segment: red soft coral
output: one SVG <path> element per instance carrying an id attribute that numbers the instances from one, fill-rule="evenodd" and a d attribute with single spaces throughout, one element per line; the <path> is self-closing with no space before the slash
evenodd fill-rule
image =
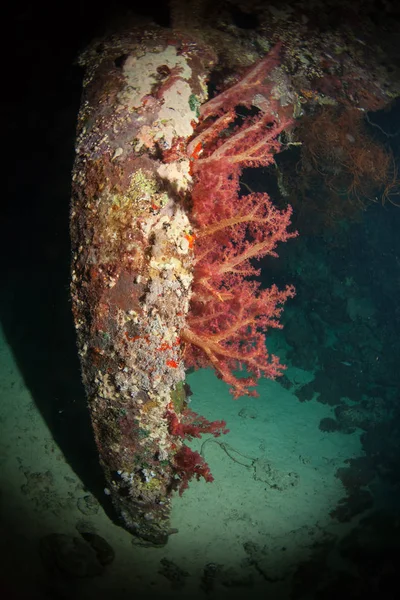
<path id="1" fill-rule="evenodd" d="M 226 422 L 222 420 L 218 421 L 210 421 L 186 407 L 178 417 L 173 407 L 169 407 L 166 414 L 169 425 L 169 433 L 182 439 L 191 440 L 194 438 L 200 438 L 205 434 L 212 434 L 215 438 L 230 431 L 226 427 Z M 214 480 L 208 465 L 200 454 L 183 444 L 176 453 L 174 457 L 174 466 L 175 472 L 179 480 L 179 494 L 181 495 L 188 486 L 189 481 L 195 477 L 198 481 L 202 476 L 208 483 Z"/>
<path id="2" fill-rule="evenodd" d="M 167 417 L 169 424 L 169 430 L 170 434 L 186 439 L 191 440 L 194 438 L 201 438 L 201 436 L 208 433 L 213 435 L 214 437 L 218 437 L 222 434 L 228 433 L 229 431 L 226 427 L 226 422 L 222 420 L 220 421 L 210 421 L 204 417 L 189 409 L 186 407 L 179 417 L 173 410 L 167 410 Z"/>
<path id="3" fill-rule="evenodd" d="M 211 473 L 208 465 L 200 454 L 196 451 L 191 450 L 188 446 L 183 445 L 174 457 L 174 462 L 175 472 L 179 481 L 179 495 L 181 496 L 188 487 L 189 481 L 195 477 L 198 481 L 202 477 L 207 482 L 211 482 L 215 480 Z"/>
<path id="4" fill-rule="evenodd" d="M 257 395 L 255 391 L 248 388 L 256 385 L 256 380 L 261 376 L 273 378 L 280 374 L 283 368 L 277 357 L 268 353 L 265 343 L 265 331 L 271 327 L 280 328 L 281 326 L 278 320 L 284 301 L 295 293 L 292 286 L 280 291 L 275 285 L 265 290 L 258 290 L 258 282 L 242 281 L 234 293 L 232 288 L 225 288 L 232 296 L 220 302 L 217 298 L 204 304 L 205 309 L 198 304 L 194 305 L 189 321 L 189 328 L 182 331 L 182 339 L 188 343 L 185 353 L 185 361 L 188 366 L 200 367 L 213 366 L 219 377 L 231 386 L 231 392 L 235 398 L 244 395 Z M 244 367 L 254 376 L 237 378 L 233 373 L 235 369 Z"/>
<path id="5" fill-rule="evenodd" d="M 277 244 L 297 235 L 289 232 L 291 206 L 282 211 L 275 208 L 267 194 L 254 193 L 239 197 L 239 180 L 243 167 L 266 166 L 274 162 L 274 154 L 280 150 L 279 134 L 290 126 L 291 122 L 273 94 L 266 98 L 273 88 L 273 78 L 268 77 L 278 63 L 280 49 L 276 47 L 268 56 L 252 68 L 242 81 L 202 107 L 201 114 L 210 121 L 202 124 L 198 136 L 189 144 L 188 151 L 192 159 L 192 171 L 195 181 L 192 197 L 192 218 L 196 227 L 195 266 L 192 299 L 187 328 L 182 331 L 181 338 L 186 343 L 185 360 L 187 366 L 201 367 L 211 365 L 220 377 L 231 386 L 231 391 L 235 398 L 241 395 L 256 395 L 255 390 L 249 390 L 260 376 L 273 377 L 280 374 L 283 368 L 276 356 L 270 356 L 265 345 L 265 332 L 272 327 L 280 327 L 279 318 L 284 301 L 295 293 L 292 285 L 281 291 L 275 286 L 262 290 L 258 281 L 247 279 L 260 273 L 251 262 L 267 255 L 274 255 Z M 236 104 L 250 107 L 256 94 L 264 94 L 263 108 L 256 117 L 245 119 L 240 126 L 232 127 Z M 233 371 L 244 366 L 251 376 L 238 379 Z M 203 151 L 198 151 L 200 143 Z"/>
<path id="6" fill-rule="evenodd" d="M 247 73 L 242 76 L 238 82 L 213 98 L 203 105 L 200 109 L 200 114 L 203 119 L 233 109 L 238 105 L 242 105 L 249 108 L 255 105 L 254 96 L 264 96 L 265 102 L 263 112 L 267 112 L 267 107 L 271 107 L 271 102 L 270 93 L 274 83 L 272 79 L 268 77 L 279 64 L 282 47 L 282 43 L 277 43 L 264 58 L 259 61 L 249 69 Z"/>

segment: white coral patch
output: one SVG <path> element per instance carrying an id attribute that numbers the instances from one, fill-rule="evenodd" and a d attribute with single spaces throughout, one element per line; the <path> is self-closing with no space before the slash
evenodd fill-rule
<path id="1" fill-rule="evenodd" d="M 192 72 L 184 57 L 178 55 L 175 46 L 169 45 L 166 49 L 160 52 L 146 52 L 143 56 L 137 57 L 132 54 L 127 57 L 123 67 L 123 73 L 126 79 L 126 86 L 118 96 L 119 101 L 130 109 L 134 110 L 141 107 L 143 97 L 151 94 L 153 88 L 156 82 L 157 68 L 161 66 L 165 65 L 171 70 L 177 67 L 180 71 L 179 75 L 181 79 L 190 79 Z"/>
<path id="2" fill-rule="evenodd" d="M 189 160 L 185 160 L 170 162 L 172 163 L 163 163 L 158 167 L 157 171 L 161 178 L 167 180 L 171 183 L 176 187 L 177 191 L 184 191 L 188 188 L 188 184 L 192 182 L 192 178 L 189 174 Z"/>

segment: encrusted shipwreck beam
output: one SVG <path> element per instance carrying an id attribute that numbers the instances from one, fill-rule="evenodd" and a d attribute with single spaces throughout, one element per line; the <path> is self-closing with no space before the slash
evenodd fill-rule
<path id="1" fill-rule="evenodd" d="M 169 518 L 171 493 L 181 484 L 171 457 L 182 447 L 181 438 L 171 434 L 166 409 L 179 413 L 185 405 L 184 369 L 179 338 L 188 311 L 193 265 L 190 222 L 182 206 L 189 178 L 189 160 L 161 162 L 161 153 L 168 150 L 176 140 L 189 138 L 198 120 L 198 106 L 206 99 L 205 77 L 214 59 L 211 52 L 186 36 L 159 29 L 132 30 L 93 44 L 81 57 L 80 62 L 85 68 L 84 92 L 78 122 L 71 211 L 72 265 L 72 300 L 82 371 L 95 437 L 107 483 L 107 490 L 124 527 L 143 540 L 153 544 L 164 544 L 171 532 Z"/>

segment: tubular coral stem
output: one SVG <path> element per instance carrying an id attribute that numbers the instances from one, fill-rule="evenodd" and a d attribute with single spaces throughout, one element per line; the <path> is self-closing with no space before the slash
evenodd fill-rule
<path id="1" fill-rule="evenodd" d="M 282 44 L 278 42 L 269 52 L 266 57 L 261 60 L 254 66 L 252 66 L 248 73 L 237 83 L 203 105 L 200 110 L 201 117 L 205 119 L 209 116 L 217 114 L 219 111 L 231 108 L 240 103 L 250 105 L 256 89 L 279 63 Z"/>
<path id="2" fill-rule="evenodd" d="M 212 161 L 220 160 L 223 158 L 232 164 L 247 165 L 253 164 L 266 166 L 273 161 L 273 152 L 278 150 L 280 145 L 276 138 L 283 130 L 288 128 L 292 121 L 284 119 L 281 123 L 275 123 L 272 127 L 267 128 L 268 123 L 271 123 L 271 117 L 264 116 L 251 126 L 244 125 L 240 130 L 232 135 L 217 148 L 209 157 L 199 158 L 197 161 L 197 167 L 201 167 Z"/>

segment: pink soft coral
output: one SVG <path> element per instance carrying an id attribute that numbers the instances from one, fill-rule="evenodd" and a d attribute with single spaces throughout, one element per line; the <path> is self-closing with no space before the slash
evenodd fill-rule
<path id="1" fill-rule="evenodd" d="M 274 285 L 268 289 L 262 289 L 257 281 L 248 279 L 260 273 L 251 262 L 267 255 L 276 255 L 275 249 L 278 243 L 295 236 L 287 230 L 290 223 L 291 207 L 281 211 L 274 207 L 267 194 L 252 193 L 246 196 L 239 196 L 239 180 L 243 167 L 266 166 L 274 162 L 274 154 L 280 150 L 279 134 L 292 124 L 275 98 L 266 97 L 274 85 L 269 75 L 278 62 L 280 48 L 276 47 L 245 76 L 243 80 L 203 106 L 200 113 L 211 121 L 202 124 L 200 133 L 189 145 L 188 150 L 192 160 L 192 171 L 195 181 L 192 197 L 192 215 L 196 230 L 196 262 L 191 309 L 187 328 L 181 333 L 182 340 L 186 343 L 185 360 L 187 366 L 201 367 L 211 365 L 222 379 L 228 383 L 235 398 L 241 395 L 256 395 L 256 391 L 248 389 L 262 376 L 273 378 L 283 372 L 277 356 L 269 356 L 265 343 L 265 332 L 272 327 L 282 327 L 278 321 L 284 301 L 295 293 L 292 285 L 281 291 Z M 240 126 L 232 127 L 232 122 L 236 116 L 235 107 L 239 103 L 249 108 L 256 93 L 263 108 L 256 117 L 245 119 Z M 239 379 L 233 371 L 244 366 L 251 376 Z"/>
<path id="2" fill-rule="evenodd" d="M 281 328 L 278 318 L 281 312 L 283 302 L 295 292 L 291 286 L 279 291 L 275 285 L 265 290 L 260 290 L 258 282 L 244 280 L 232 287 L 227 285 L 219 289 L 222 300 L 210 298 L 203 305 L 194 299 L 188 328 L 182 332 L 182 339 L 188 343 L 185 354 L 185 365 L 199 367 L 213 366 L 220 377 L 231 386 L 231 392 L 235 398 L 244 395 L 257 395 L 254 390 L 248 388 L 256 385 L 256 380 L 262 376 L 273 378 L 282 373 L 282 368 L 277 357 L 269 354 L 266 348 L 264 331 L 272 327 Z M 238 378 L 232 372 L 243 365 L 253 377 Z"/>

